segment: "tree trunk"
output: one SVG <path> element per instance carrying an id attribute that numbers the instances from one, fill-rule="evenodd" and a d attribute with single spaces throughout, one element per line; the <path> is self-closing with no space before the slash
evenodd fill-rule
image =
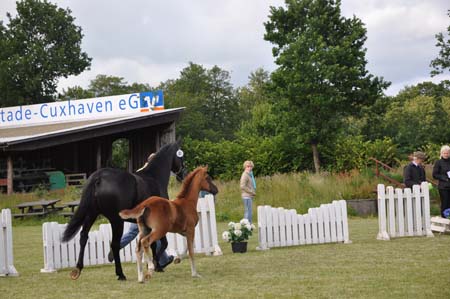
<path id="1" fill-rule="evenodd" d="M 315 171 L 317 173 L 319 173 L 320 169 L 320 165 L 319 154 L 318 150 L 317 143 L 311 143 L 312 150 L 313 154 L 313 158 Z"/>

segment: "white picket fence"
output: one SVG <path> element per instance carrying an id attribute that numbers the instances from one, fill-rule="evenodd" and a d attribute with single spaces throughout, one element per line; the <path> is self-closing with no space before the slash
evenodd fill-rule
<path id="1" fill-rule="evenodd" d="M 66 243 L 61 243 L 61 238 L 64 230 L 67 224 L 59 224 L 56 222 L 48 222 L 43 224 L 44 267 L 40 272 L 47 273 L 54 272 L 58 269 L 70 267 L 75 267 L 78 256 L 80 246 L 79 244 L 80 232 L 70 241 Z M 222 252 L 218 244 L 216 218 L 214 200 L 213 195 L 207 195 L 203 198 L 199 198 L 197 206 L 197 210 L 199 214 L 199 222 L 196 227 L 194 246 L 195 253 L 204 253 L 207 255 L 221 255 Z M 110 243 L 112 239 L 112 232 L 110 224 L 101 224 L 98 231 L 90 231 L 89 236 L 84 255 L 84 266 L 94 265 L 109 264 L 107 258 L 110 248 Z M 168 245 L 167 251 L 171 254 L 180 256 L 186 251 L 187 245 L 186 238 L 177 234 L 167 233 Z M 121 262 L 136 262 L 136 257 L 135 253 L 136 243 L 137 242 L 133 241 L 120 251 Z M 126 232 L 130 224 L 126 222 L 124 232 Z"/>
<path id="2" fill-rule="evenodd" d="M 0 276 L 18 276 L 18 273 L 15 268 L 13 264 L 13 249 L 12 228 L 12 224 L 11 213 L 10 209 L 2 209 L 1 213 L 0 224 Z"/>
<path id="3" fill-rule="evenodd" d="M 389 240 L 394 237 L 417 236 L 424 236 L 433 237 L 430 221 L 430 204 L 428 183 L 424 182 L 420 185 L 414 185 L 412 192 L 410 188 L 403 189 L 399 188 L 394 189 L 392 186 L 385 187 L 383 184 L 379 184 L 377 189 L 378 197 L 378 209 L 379 231 L 376 239 L 383 240 Z"/>
<path id="4" fill-rule="evenodd" d="M 438 232 L 441 234 L 450 232 L 450 219 L 443 218 L 439 216 L 434 216 L 436 217 L 431 217 L 431 230 L 434 231 Z"/>
<path id="5" fill-rule="evenodd" d="M 295 209 L 274 208 L 270 206 L 258 206 L 259 249 L 266 249 L 274 247 L 279 247 L 300 245 L 338 242 L 351 243 L 349 236 L 347 213 L 346 201 L 342 200 L 338 201 L 334 201 L 330 204 L 323 204 L 318 208 L 309 208 L 308 214 L 298 215 Z"/>

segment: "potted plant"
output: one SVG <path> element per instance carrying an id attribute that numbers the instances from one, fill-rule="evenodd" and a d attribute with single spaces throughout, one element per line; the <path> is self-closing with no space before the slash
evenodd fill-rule
<path id="1" fill-rule="evenodd" d="M 249 238 L 252 234 L 252 232 L 256 227 L 248 221 L 248 220 L 244 218 L 239 223 L 230 222 L 228 225 L 229 229 L 223 232 L 222 237 L 225 241 L 231 242 L 232 248 L 233 253 L 243 253 L 247 251 L 247 242 Z"/>

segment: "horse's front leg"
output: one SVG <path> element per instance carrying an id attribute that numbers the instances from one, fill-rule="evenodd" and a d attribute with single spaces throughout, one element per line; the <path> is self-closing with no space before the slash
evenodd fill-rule
<path id="1" fill-rule="evenodd" d="M 123 220 L 120 218 L 113 218 L 115 219 L 110 219 L 113 234 L 112 239 L 111 245 L 114 257 L 115 267 L 115 272 L 118 277 L 118 280 L 126 280 L 126 278 L 124 274 L 121 266 L 120 255 L 120 241 L 122 236 L 124 224 Z"/>
<path id="2" fill-rule="evenodd" d="M 74 280 L 78 279 L 81 274 L 81 272 L 84 267 L 84 253 L 88 238 L 90 228 L 91 228 L 96 219 L 97 215 L 93 216 L 87 216 L 84 221 L 83 223 L 82 230 L 80 234 L 80 249 L 77 263 L 75 269 L 71 271 L 70 277 Z"/>
<path id="3" fill-rule="evenodd" d="M 187 242 L 187 244 L 189 255 L 191 267 L 191 271 L 192 277 L 196 278 L 200 278 L 201 276 L 197 273 L 194 261 L 194 251 L 193 244 L 195 233 L 195 228 L 188 230 L 186 234 Z"/>

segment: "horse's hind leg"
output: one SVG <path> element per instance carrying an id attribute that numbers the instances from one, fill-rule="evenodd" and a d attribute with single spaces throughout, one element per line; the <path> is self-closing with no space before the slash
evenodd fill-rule
<path id="1" fill-rule="evenodd" d="M 109 219 L 112 227 L 112 231 L 113 233 L 111 245 L 114 257 L 116 275 L 118 276 L 118 280 L 126 280 L 126 278 L 123 272 L 121 265 L 120 256 L 119 251 L 120 253 L 120 241 L 122 236 L 124 224 L 123 220 L 117 216 L 117 218 Z"/>
<path id="2" fill-rule="evenodd" d="M 148 247 L 144 248 L 146 249 L 147 262 L 148 270 L 147 274 L 147 278 L 150 279 L 158 265 L 159 258 L 157 255 L 157 246 L 156 242 L 154 242 L 150 244 L 150 247 L 152 251 L 152 262 L 150 259 L 150 254 L 149 249 Z"/>
<path id="3" fill-rule="evenodd" d="M 87 215 L 84 221 L 82 226 L 82 230 L 80 234 L 80 249 L 78 259 L 76 266 L 76 269 L 72 270 L 70 275 L 73 280 L 74 280 L 78 279 L 84 266 L 84 253 L 88 238 L 89 231 L 95 221 L 97 217 L 97 214 L 93 215 Z"/>
<path id="4" fill-rule="evenodd" d="M 141 238 L 142 238 L 141 234 L 139 234 L 139 238 L 137 242 L 136 251 L 137 264 L 138 278 L 138 282 L 144 283 L 143 265 L 142 261 L 143 255 L 143 247 L 141 244 Z"/>
<path id="5" fill-rule="evenodd" d="M 152 232 L 144 238 L 142 240 L 142 245 L 146 254 L 149 267 L 150 269 L 150 261 L 149 257 L 150 255 L 149 248 L 150 246 L 152 250 L 153 262 L 152 264 L 154 269 L 158 266 L 159 262 L 159 257 L 157 253 L 157 246 L 156 241 L 160 239 L 161 237 L 161 233 L 159 233 L 155 230 L 152 230 Z M 162 233 L 163 237 L 166 233 Z M 149 274 L 150 278 L 151 276 L 150 271 Z"/>

